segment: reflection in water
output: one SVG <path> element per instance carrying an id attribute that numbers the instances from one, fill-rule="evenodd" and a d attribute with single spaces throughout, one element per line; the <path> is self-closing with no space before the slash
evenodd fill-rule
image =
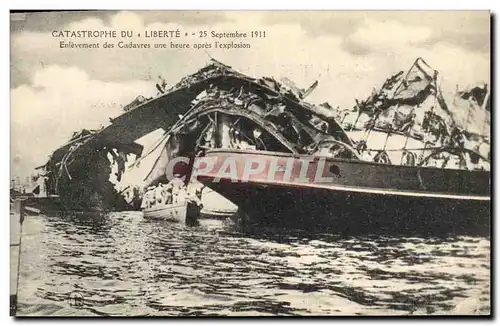
<path id="1" fill-rule="evenodd" d="M 404 238 L 381 236 L 346 236 L 279 231 L 243 232 L 222 223 L 207 221 L 194 228 L 165 222 L 144 220 L 141 213 L 126 212 L 92 217 L 28 217 L 23 228 L 22 264 L 20 277 L 19 314 L 24 315 L 260 315 L 312 315 L 439 314 L 456 313 L 457 305 L 469 309 L 464 313 L 489 313 L 490 241 L 484 238 L 461 237 L 449 238 Z M 82 307 L 71 307 L 68 298 L 77 291 L 83 298 Z"/>

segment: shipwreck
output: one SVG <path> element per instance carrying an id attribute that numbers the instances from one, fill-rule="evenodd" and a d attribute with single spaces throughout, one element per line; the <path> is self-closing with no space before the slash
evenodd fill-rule
<path id="1" fill-rule="evenodd" d="M 85 130 L 74 135 L 69 142 L 55 151 L 48 162 L 41 168 L 47 180 L 47 193 L 58 196 L 62 206 L 74 209 L 105 210 L 137 209 L 141 194 L 140 189 L 128 200 L 110 184 L 111 165 L 115 165 L 117 179 L 125 170 L 125 166 L 139 162 L 146 153 L 136 140 L 158 129 L 166 131 L 161 141 L 162 150 L 140 188 L 168 182 L 170 177 L 166 172 L 169 162 L 179 157 L 189 157 L 178 169 L 187 182 L 195 175 L 195 179 L 224 196 L 238 206 L 240 218 L 248 222 L 287 224 L 304 228 L 329 226 L 339 229 L 389 229 L 414 230 L 423 228 L 446 229 L 488 229 L 490 213 L 490 171 L 477 161 L 489 162 L 489 158 L 464 145 L 463 137 L 475 138 L 452 120 L 449 106 L 441 100 L 436 82 L 436 71 L 429 67 L 422 69 L 423 60 L 419 59 L 408 73 L 395 75 L 376 93 L 366 101 L 358 102 L 355 121 L 343 128 L 339 113 L 328 104 L 314 105 L 304 101 L 319 83 L 302 90 L 289 80 L 278 81 L 272 77 L 251 78 L 215 60 L 197 72 L 184 78 L 167 91 L 159 84 L 160 95 L 150 99 L 140 96 L 106 127 L 99 130 Z M 458 165 L 446 168 L 432 163 L 432 158 L 445 155 L 458 156 Z M 404 140 L 394 152 L 400 160 L 390 158 L 387 139 L 397 134 Z M 367 140 L 376 131 L 387 135 L 382 148 L 370 148 Z M 224 179 L 214 171 L 222 171 L 229 159 L 238 172 Z M 193 166 L 197 158 L 212 159 L 213 170 Z M 248 175 L 243 175 L 246 165 L 259 161 L 265 164 Z M 422 148 L 408 148 L 408 138 L 422 141 Z M 422 106 L 430 95 L 436 100 L 433 109 Z M 358 123 L 362 114 L 369 116 L 361 128 Z M 352 132 L 362 132 L 362 137 L 354 138 Z M 323 178 L 315 178 L 320 169 Z"/>

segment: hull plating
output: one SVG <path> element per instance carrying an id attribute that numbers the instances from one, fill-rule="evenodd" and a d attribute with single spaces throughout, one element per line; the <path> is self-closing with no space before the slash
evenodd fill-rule
<path id="1" fill-rule="evenodd" d="M 278 156 L 268 153 L 217 150 L 208 152 L 206 156 L 215 158 L 215 164 L 211 172 L 197 174 L 198 179 L 236 204 L 252 221 L 267 224 L 276 224 L 302 228 L 331 227 L 338 231 L 361 231 L 445 233 L 450 232 L 473 233 L 488 233 L 490 221 L 490 173 L 485 171 L 469 171 L 387 165 L 355 161 L 328 159 L 325 164 L 322 177 L 332 177 L 329 182 L 315 179 L 318 163 L 311 162 L 306 174 L 302 174 L 300 165 L 306 157 L 295 157 L 281 154 Z M 220 178 L 217 172 L 228 158 L 236 163 L 236 178 Z M 243 175 L 244 168 L 248 161 L 266 161 L 266 166 L 261 173 Z M 269 169 L 272 160 L 278 159 L 278 165 L 285 164 L 292 157 L 292 171 L 287 177 L 284 170 L 275 173 Z"/>

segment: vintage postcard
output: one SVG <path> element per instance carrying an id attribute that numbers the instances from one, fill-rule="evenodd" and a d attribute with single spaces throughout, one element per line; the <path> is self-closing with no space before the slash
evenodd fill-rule
<path id="1" fill-rule="evenodd" d="M 82 11 L 10 12 L 11 175 L 10 192 L 11 316 L 345 316 L 490 315 L 491 121 L 490 11 Z"/>

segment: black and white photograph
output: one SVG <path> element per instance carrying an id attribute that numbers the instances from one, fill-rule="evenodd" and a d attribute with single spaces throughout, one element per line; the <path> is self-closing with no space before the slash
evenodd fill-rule
<path id="1" fill-rule="evenodd" d="M 126 10 L 32 11 L 10 10 L 10 317 L 122 317 L 443 316 L 491 316 L 491 309 L 491 192 L 492 14 L 489 10 L 405 11 L 280 11 Z"/>

